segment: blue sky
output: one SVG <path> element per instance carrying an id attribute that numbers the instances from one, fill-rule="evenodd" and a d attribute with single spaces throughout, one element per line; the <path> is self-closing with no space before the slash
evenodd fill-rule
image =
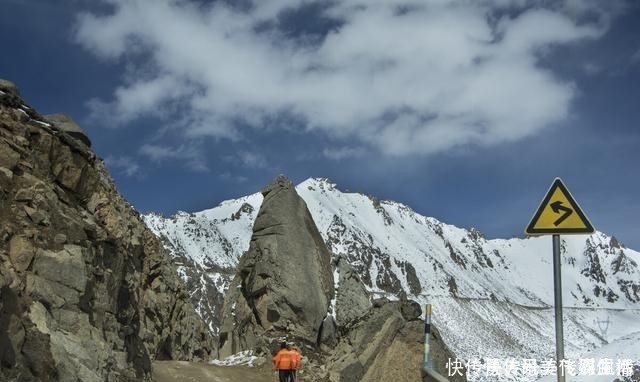
<path id="1" fill-rule="evenodd" d="M 633 2 L 507 0 L 470 2 L 454 0 L 408 1 L 366 1 L 362 0 L 241 2 L 205 1 L 63 1 L 64 6 L 43 0 L 0 0 L 0 77 L 17 83 L 26 101 L 43 113 L 67 112 L 88 132 L 97 153 L 106 161 L 121 192 L 142 212 L 196 211 L 217 205 L 220 201 L 254 192 L 280 172 L 298 182 L 310 177 L 329 177 L 340 187 L 406 203 L 420 213 L 463 227 L 477 227 L 490 238 L 519 236 L 554 178 L 561 176 L 596 227 L 636 249 L 640 248 L 640 179 L 637 168 L 640 160 L 640 7 Z"/>

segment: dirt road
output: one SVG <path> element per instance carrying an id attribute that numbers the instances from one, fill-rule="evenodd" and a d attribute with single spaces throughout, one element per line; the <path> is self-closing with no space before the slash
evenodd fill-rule
<path id="1" fill-rule="evenodd" d="M 264 366 L 255 368 L 228 366 L 225 367 L 200 363 L 180 361 L 156 361 L 153 365 L 153 376 L 155 381 L 160 382 L 236 382 L 240 381 L 247 382 L 272 382 L 277 381 L 277 377 L 269 366 Z"/>

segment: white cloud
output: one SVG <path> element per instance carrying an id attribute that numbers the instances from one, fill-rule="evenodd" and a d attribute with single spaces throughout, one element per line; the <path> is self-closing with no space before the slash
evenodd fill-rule
<path id="1" fill-rule="evenodd" d="M 248 181 L 248 178 L 244 176 L 238 175 L 233 175 L 228 172 L 226 172 L 219 175 L 219 177 L 223 180 L 232 182 L 237 183 L 243 183 Z"/>
<path id="2" fill-rule="evenodd" d="M 639 49 L 632 55 L 631 60 L 632 64 L 640 64 L 640 49 Z"/>
<path id="3" fill-rule="evenodd" d="M 603 68 L 599 65 L 592 62 L 588 62 L 583 65 L 583 69 L 586 74 L 591 76 L 596 75 L 602 72 Z"/>
<path id="4" fill-rule="evenodd" d="M 261 154 L 257 152 L 242 151 L 237 154 L 240 161 L 244 166 L 252 168 L 263 168 L 267 166 L 267 161 L 265 157 Z"/>
<path id="5" fill-rule="evenodd" d="M 358 148 L 350 147 L 325 148 L 322 153 L 326 158 L 338 161 L 345 159 L 364 156 L 365 150 L 359 147 Z"/>
<path id="6" fill-rule="evenodd" d="M 261 169 L 269 167 L 268 159 L 261 153 L 257 151 L 250 151 L 240 150 L 232 155 L 228 155 L 222 158 L 227 162 L 239 165 L 247 168 L 254 169 Z"/>
<path id="7" fill-rule="evenodd" d="M 136 161 L 130 157 L 126 156 L 117 157 L 110 155 L 104 159 L 105 164 L 113 171 L 120 173 L 122 173 L 128 177 L 132 177 L 140 174 L 140 167 Z"/>
<path id="8" fill-rule="evenodd" d="M 310 3 L 290 0 L 256 1 L 248 11 L 235 9 L 220 2 L 204 7 L 181 1 L 160 0 L 151 2 L 120 0 L 109 0 L 116 9 L 109 15 L 79 15 L 76 40 L 93 53 L 108 60 L 126 59 L 139 63 L 141 55 L 150 59 L 138 64 L 154 74 L 133 81 L 124 77 L 110 101 L 92 101 L 94 114 L 113 119 L 114 125 L 128 123 L 144 115 L 159 115 L 182 127 L 185 140 L 207 136 L 240 139 L 250 134 L 237 126 L 263 127 L 279 115 L 289 115 L 305 122 L 304 128 L 318 130 L 335 139 L 371 146 L 388 155 L 428 154 L 468 145 L 486 146 L 522 139 L 566 118 L 576 91 L 574 85 L 562 80 L 539 64 L 538 57 L 559 44 L 571 44 L 600 36 L 605 31 L 601 23 L 584 21 L 583 14 L 601 11 L 589 0 L 561 1 L 547 9 L 541 5 L 551 2 L 504 0 L 500 2 L 453 0 L 408 1 L 346 0 L 327 3 L 323 17 L 337 19 L 342 24 L 313 44 L 297 35 L 259 26 L 278 25 L 280 13 Z M 496 9 L 496 3 L 518 13 Z M 180 104 L 179 113 L 166 106 Z"/>
<path id="9" fill-rule="evenodd" d="M 160 145 L 149 144 L 145 144 L 140 147 L 139 153 L 153 161 L 159 163 L 169 160 L 174 160 L 176 159 L 185 161 L 188 168 L 194 171 L 198 171 L 205 172 L 209 171 L 204 155 L 192 145 L 188 145 L 184 144 L 177 147 L 172 147 Z"/>

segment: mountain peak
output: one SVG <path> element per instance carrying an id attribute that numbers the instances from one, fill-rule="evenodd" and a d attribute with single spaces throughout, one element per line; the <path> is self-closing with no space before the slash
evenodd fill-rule
<path id="1" fill-rule="evenodd" d="M 289 189 L 294 188 L 292 181 L 287 178 L 284 174 L 280 174 L 275 177 L 273 181 L 262 189 L 261 192 L 265 197 L 269 193 L 277 189 Z"/>

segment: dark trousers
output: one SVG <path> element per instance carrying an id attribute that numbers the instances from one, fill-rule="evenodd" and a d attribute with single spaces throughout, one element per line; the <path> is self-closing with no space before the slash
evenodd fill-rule
<path id="1" fill-rule="evenodd" d="M 279 370 L 279 382 L 292 382 L 293 380 L 293 374 L 291 370 Z"/>

